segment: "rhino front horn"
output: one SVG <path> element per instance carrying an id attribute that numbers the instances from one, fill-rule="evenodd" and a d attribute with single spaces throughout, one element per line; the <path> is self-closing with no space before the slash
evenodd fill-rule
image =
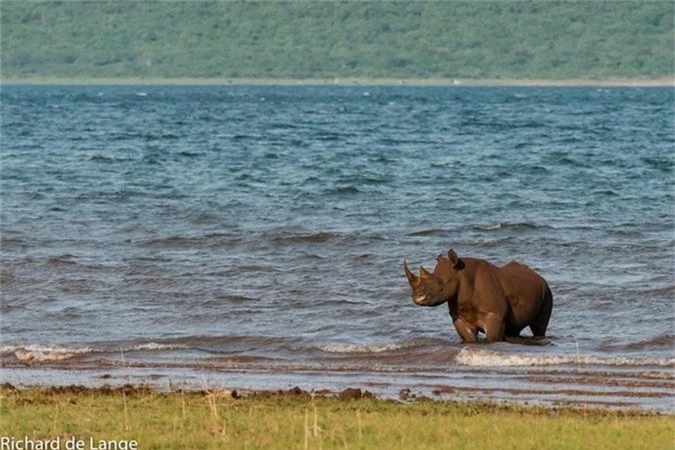
<path id="1" fill-rule="evenodd" d="M 417 280 L 417 276 L 410 271 L 407 265 L 407 263 L 404 259 L 404 263 L 403 266 L 405 274 L 410 284 L 412 284 Z"/>

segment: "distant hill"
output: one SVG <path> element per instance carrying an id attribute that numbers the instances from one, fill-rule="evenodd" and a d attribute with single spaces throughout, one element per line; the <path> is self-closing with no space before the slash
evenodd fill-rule
<path id="1" fill-rule="evenodd" d="M 43 77 L 66 78 L 126 77 L 151 78 L 332 78 L 337 77 L 398 78 L 546 79 L 656 78 L 674 76 L 673 28 L 675 3 L 671 1 L 476 1 L 326 2 L 320 1 L 258 2 L 198 1 L 184 2 L 135 1 L 67 1 L 55 2 L 2 0 L 0 4 L 1 22 L 1 72 L 3 78 Z"/>

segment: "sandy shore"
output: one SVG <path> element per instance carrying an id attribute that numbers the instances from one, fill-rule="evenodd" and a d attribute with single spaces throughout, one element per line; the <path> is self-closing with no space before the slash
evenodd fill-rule
<path id="1" fill-rule="evenodd" d="M 339 86 L 502 86 L 525 87 L 582 87 L 586 86 L 599 87 L 675 87 L 675 77 L 668 77 L 649 79 L 636 78 L 628 79 L 619 78 L 597 79 L 563 79 L 557 80 L 535 79 L 471 79 L 427 78 L 411 79 L 387 78 L 366 78 L 350 77 L 326 79 L 315 78 L 307 79 L 259 78 L 126 78 L 122 77 L 82 78 L 37 77 L 15 78 L 0 78 L 0 85 L 14 85 L 18 84 L 41 85 L 221 85 L 247 85 L 316 86 L 332 85 Z"/>

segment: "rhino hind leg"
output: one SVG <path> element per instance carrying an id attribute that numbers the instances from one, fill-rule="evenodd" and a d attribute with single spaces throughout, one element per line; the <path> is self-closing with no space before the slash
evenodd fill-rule
<path id="1" fill-rule="evenodd" d="M 530 327 L 534 337 L 545 337 L 546 330 L 548 325 L 552 309 L 552 295 L 550 290 L 547 285 L 543 303 L 539 313 Z"/>

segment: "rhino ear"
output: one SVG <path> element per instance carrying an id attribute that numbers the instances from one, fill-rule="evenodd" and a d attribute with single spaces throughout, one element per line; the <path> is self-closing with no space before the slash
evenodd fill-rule
<path id="1" fill-rule="evenodd" d="M 453 267 L 456 267 L 460 261 L 459 258 L 456 253 L 453 249 L 450 249 L 448 252 L 448 258 L 450 262 Z"/>

